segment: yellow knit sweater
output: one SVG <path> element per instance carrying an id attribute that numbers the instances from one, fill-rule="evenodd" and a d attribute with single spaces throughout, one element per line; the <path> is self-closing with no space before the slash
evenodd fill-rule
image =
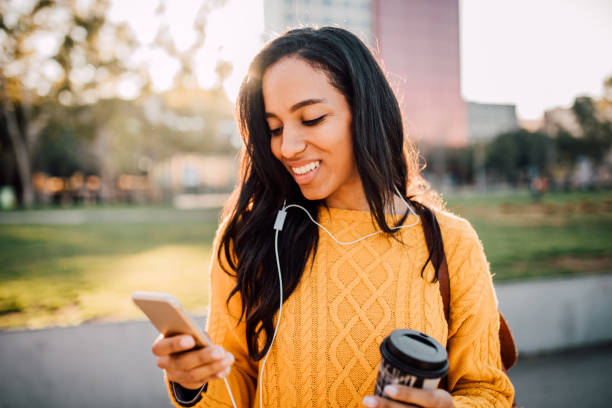
<path id="1" fill-rule="evenodd" d="M 431 283 L 433 269 L 430 262 L 422 279 L 419 274 L 428 254 L 421 225 L 400 230 L 403 244 L 379 234 L 348 246 L 340 246 L 321 230 L 318 251 L 311 271 L 309 263 L 297 288 L 284 304 L 278 333 L 268 358 L 262 379 L 258 377 L 261 362 L 249 361 L 245 336 L 244 321 L 236 328 L 237 317 L 240 313 L 239 295 L 233 297 L 228 309 L 224 303 L 235 282 L 220 267 L 216 257 L 219 233 L 215 242 L 210 270 L 211 298 L 207 329 L 214 343 L 222 345 L 237 358 L 228 379 L 238 407 L 259 407 L 259 393 L 263 392 L 264 407 L 360 407 L 364 396 L 373 394 L 380 359 L 379 344 L 395 328 L 408 328 L 421 331 L 435 338 L 449 350 L 449 383 L 456 407 L 510 407 L 514 392 L 512 385 L 501 369 L 498 333 L 499 324 L 496 299 L 487 261 L 476 233 L 466 220 L 447 213 L 437 213 L 448 263 L 451 289 L 451 327 L 447 328 L 438 283 Z M 351 241 L 377 230 L 368 212 L 330 208 L 320 212 L 320 222 L 340 241 Z M 212 380 L 197 407 L 232 407 L 223 380 Z M 179 407 L 170 387 L 166 380 L 173 404 Z M 279 239 L 292 239 L 281 232 Z M 414 222 L 412 215 L 405 223 Z"/>

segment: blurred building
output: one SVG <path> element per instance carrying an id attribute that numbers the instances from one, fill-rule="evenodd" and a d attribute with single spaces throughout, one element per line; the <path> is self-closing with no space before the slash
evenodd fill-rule
<path id="1" fill-rule="evenodd" d="M 513 104 L 490 104 L 471 102 L 466 102 L 468 117 L 470 143 L 487 142 L 494 138 L 499 134 L 519 129 L 519 124 L 516 113 L 516 106 Z"/>
<path id="2" fill-rule="evenodd" d="M 542 128 L 544 132 L 551 136 L 555 136 L 560 129 L 564 129 L 577 138 L 582 136 L 582 129 L 576 118 L 572 108 L 564 108 L 558 107 L 556 108 L 545 111 L 543 118 L 543 123 Z"/>
<path id="3" fill-rule="evenodd" d="M 239 164 L 233 155 L 176 154 L 168 159 L 154 164 L 149 173 L 149 178 L 153 196 L 157 199 L 168 199 L 187 194 L 197 194 L 226 193 L 231 191 L 236 181 Z"/>
<path id="4" fill-rule="evenodd" d="M 518 120 L 519 124 L 519 128 L 520 127 L 527 130 L 531 132 L 536 132 L 541 131 L 544 124 L 543 118 L 538 118 L 540 119 L 520 119 Z"/>
<path id="5" fill-rule="evenodd" d="M 459 21 L 458 0 L 356 0 L 352 1 L 330 0 L 264 0 L 265 31 L 270 34 L 282 32 L 288 27 L 299 25 L 338 25 L 347 28 L 369 43 L 375 54 L 381 58 L 383 67 L 400 103 L 409 137 L 423 145 L 444 145 L 459 146 L 468 143 L 467 115 L 460 88 Z"/>
<path id="6" fill-rule="evenodd" d="M 466 108 L 461 95 L 460 78 L 459 29 L 459 15 L 458 0 L 373 0 L 373 32 L 385 69 L 400 102 L 410 137 L 423 145 L 441 145 L 458 146 L 465 145 L 468 141 Z"/>

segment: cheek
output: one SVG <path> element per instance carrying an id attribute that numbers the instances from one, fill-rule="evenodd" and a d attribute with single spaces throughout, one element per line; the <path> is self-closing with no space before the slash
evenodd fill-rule
<path id="1" fill-rule="evenodd" d="M 355 162 L 353 154 L 353 144 L 350 130 L 344 125 L 338 127 L 331 132 L 328 133 L 336 136 L 330 140 L 327 147 L 328 151 L 332 152 L 335 164 L 340 168 L 337 169 L 344 173 L 351 172 L 355 166 Z"/>
<path id="2" fill-rule="evenodd" d="M 342 151 L 343 153 L 338 163 L 342 167 L 339 170 L 343 177 L 352 177 L 357 171 L 356 165 L 354 157 L 352 150 L 352 145 L 348 144 L 344 146 Z"/>
<path id="3" fill-rule="evenodd" d="M 281 146 L 281 142 L 280 137 L 271 137 L 270 140 L 270 146 L 272 153 L 276 158 L 280 160 L 281 159 L 280 154 Z"/>

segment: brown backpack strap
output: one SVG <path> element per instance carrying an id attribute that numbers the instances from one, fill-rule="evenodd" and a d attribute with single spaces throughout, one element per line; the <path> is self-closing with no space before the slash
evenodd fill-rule
<path id="1" fill-rule="evenodd" d="M 449 329 L 451 325 L 450 316 L 451 291 L 448 265 L 441 241 L 437 243 L 434 239 L 435 232 L 441 236 L 441 231 L 434 213 L 426 207 L 417 202 L 413 203 L 419 215 L 422 219 L 422 224 L 425 240 L 430 253 L 430 257 L 426 263 L 431 261 L 434 268 L 439 264 L 437 275 L 437 279 L 439 283 L 439 290 L 442 298 L 445 318 Z M 500 312 L 499 317 L 500 325 L 499 334 L 502 368 L 505 372 L 514 365 L 517 359 L 517 351 L 513 337 L 508 325 Z M 448 378 L 444 377 L 441 381 L 439 387 L 448 390 Z M 443 251 L 434 251 L 436 247 Z"/>
<path id="2" fill-rule="evenodd" d="M 499 311 L 499 321 L 500 319 L 499 333 L 501 356 L 504 370 L 507 370 L 514 366 L 517 360 L 518 355 L 513 335 L 503 315 Z M 449 327 L 450 327 L 450 281 L 448 271 L 448 267 L 445 256 L 438 271 L 439 289 L 442 297 L 445 317 Z"/>
<path id="3" fill-rule="evenodd" d="M 442 297 L 445 317 L 448 325 L 450 328 L 450 281 L 448 271 L 448 267 L 445 255 L 441 263 L 438 273 L 439 289 Z"/>
<path id="4" fill-rule="evenodd" d="M 499 335 L 500 341 L 501 356 L 503 365 L 505 370 L 508 370 L 515 365 L 518 357 L 518 354 L 513 335 L 504 317 L 500 311 L 499 315 L 500 323 Z"/>
<path id="5" fill-rule="evenodd" d="M 507 370 L 511 368 L 517 361 L 518 355 L 513 336 L 508 325 L 500 311 L 499 316 L 500 326 L 499 331 L 500 347 L 503 371 L 507 374 Z M 446 258 L 444 255 L 438 273 L 439 288 L 443 302 L 444 312 L 448 327 L 450 328 L 450 280 Z M 446 376 L 440 381 L 440 388 L 444 389 L 448 391 L 448 377 Z M 515 399 L 511 407 L 517 407 Z"/>
<path id="6" fill-rule="evenodd" d="M 438 276 L 439 288 L 442 298 L 445 317 L 449 330 L 450 328 L 450 281 L 448 273 L 448 267 L 445 255 L 440 265 L 438 272 Z M 439 387 L 450 392 L 448 388 L 448 376 L 446 376 L 441 379 Z"/>

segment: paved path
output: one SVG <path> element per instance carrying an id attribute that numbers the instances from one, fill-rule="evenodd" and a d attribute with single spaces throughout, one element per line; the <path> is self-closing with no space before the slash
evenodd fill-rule
<path id="1" fill-rule="evenodd" d="M 112 324 L 86 324 L 78 327 L 14 332 L 0 332 L 0 407 L 14 408 L 40 406 L 51 408 L 102 407 L 166 408 L 170 406 L 160 370 L 156 366 L 150 348 L 157 332 L 147 320 Z M 609 407 L 612 400 L 612 345 L 521 360 L 510 373 L 518 393 L 520 403 L 529 407 Z M 201 317 L 197 321 L 203 326 L 205 320 Z"/>
<path id="2" fill-rule="evenodd" d="M 612 367 L 612 344 L 607 345 L 535 357 L 520 359 L 515 367 L 510 370 L 509 374 L 517 393 L 517 403 L 528 408 L 569 407 L 592 408 L 612 407 L 612 376 L 610 367 Z"/>

